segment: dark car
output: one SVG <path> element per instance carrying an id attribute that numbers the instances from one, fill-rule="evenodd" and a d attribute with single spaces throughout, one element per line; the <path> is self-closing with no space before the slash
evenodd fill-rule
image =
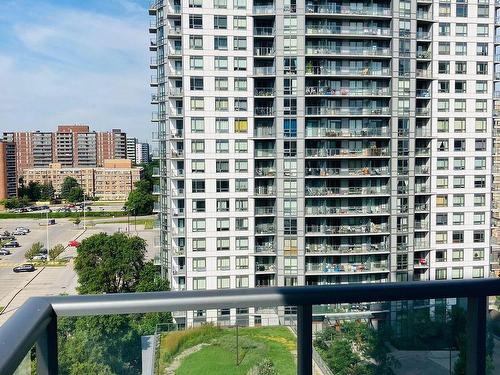
<path id="1" fill-rule="evenodd" d="M 10 255 L 11 253 L 9 249 L 3 248 L 1 249 L 0 250 L 0 255 Z"/>
<path id="2" fill-rule="evenodd" d="M 4 245 L 5 248 L 13 248 L 20 247 L 20 244 L 16 241 L 11 241 L 5 244 Z"/>
<path id="3" fill-rule="evenodd" d="M 35 271 L 35 266 L 32 264 L 23 264 L 13 268 L 13 270 L 15 273 L 24 272 L 31 272 Z"/>

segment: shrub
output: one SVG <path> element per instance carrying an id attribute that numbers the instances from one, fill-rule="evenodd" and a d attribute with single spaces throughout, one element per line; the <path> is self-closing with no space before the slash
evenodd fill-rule
<path id="1" fill-rule="evenodd" d="M 40 242 L 34 242 L 31 247 L 26 251 L 25 255 L 26 259 L 28 259 L 30 260 L 35 256 L 41 252 L 43 248 L 43 244 Z"/>
<path id="2" fill-rule="evenodd" d="M 58 244 L 49 250 L 49 254 L 50 260 L 55 260 L 64 250 L 64 246 L 60 244 Z"/>

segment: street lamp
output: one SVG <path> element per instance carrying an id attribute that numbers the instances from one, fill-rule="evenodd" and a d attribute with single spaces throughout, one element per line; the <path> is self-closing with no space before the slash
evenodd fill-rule
<path id="1" fill-rule="evenodd" d="M 49 250 L 49 211 L 47 208 L 46 213 L 46 240 L 47 258 L 47 263 L 50 259 Z"/>

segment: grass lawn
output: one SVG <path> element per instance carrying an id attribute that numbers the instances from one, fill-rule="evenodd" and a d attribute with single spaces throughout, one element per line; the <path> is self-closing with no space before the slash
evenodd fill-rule
<path id="1" fill-rule="evenodd" d="M 109 221 L 96 221 L 98 220 L 93 221 L 93 224 L 125 224 L 128 222 L 130 225 L 132 227 L 137 224 L 138 225 L 144 225 L 144 229 L 153 229 L 155 220 L 153 219 L 137 219 L 136 222 L 132 216 L 129 221 L 126 220 L 128 219 L 124 219 Z"/>
<path id="2" fill-rule="evenodd" d="M 175 356 L 190 347 L 203 343 L 210 344 L 185 358 L 175 373 L 179 375 L 192 375 L 196 374 L 213 375 L 226 374 L 245 375 L 253 368 L 265 359 L 271 360 L 277 373 L 281 375 L 289 375 L 296 374 L 296 364 L 292 352 L 296 351 L 296 340 L 292 333 L 285 327 L 239 328 L 239 366 L 236 365 L 236 328 L 220 328 L 212 327 L 196 334 L 199 328 L 186 331 L 176 332 L 163 336 L 160 351 L 160 368 L 165 369 Z M 176 350 L 169 352 L 161 351 L 169 347 Z M 188 337 L 184 340 L 179 340 L 179 336 Z M 181 345 L 171 345 L 173 341 Z M 172 340 L 168 339 L 170 335 Z"/>
<path id="3" fill-rule="evenodd" d="M 10 213 L 2 212 L 0 215 L 0 219 L 45 219 L 47 214 L 38 212 L 20 213 Z M 121 217 L 126 216 L 126 212 L 120 211 L 113 212 L 111 211 L 97 211 L 95 212 L 91 211 L 86 213 L 86 218 L 95 217 Z M 78 217 L 82 220 L 83 216 L 83 212 L 52 212 L 48 214 L 48 218 L 74 218 Z"/>

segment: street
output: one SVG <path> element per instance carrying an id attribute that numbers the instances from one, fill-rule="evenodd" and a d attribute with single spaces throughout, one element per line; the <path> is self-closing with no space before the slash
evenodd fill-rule
<path id="1" fill-rule="evenodd" d="M 76 294 L 77 278 L 73 268 L 72 258 L 76 255 L 76 249 L 68 246 L 60 257 L 71 259 L 67 265 L 60 267 L 40 267 L 34 272 L 14 273 L 12 267 L 26 262 L 24 254 L 34 242 L 41 242 L 46 246 L 47 229 L 44 225 L 46 220 L 28 219 L 1 219 L 0 224 L 0 234 L 6 230 L 10 232 L 19 226 L 23 226 L 28 228 L 32 231 L 25 236 L 15 236 L 21 247 L 12 249 L 12 255 L 0 256 L 0 311 L 5 310 L 0 316 L 0 326 L 23 303 L 32 296 L 55 295 L 64 293 L 71 294 Z M 67 246 L 69 241 L 74 240 L 80 241 L 94 234 L 102 232 L 111 234 L 117 231 L 127 232 L 127 223 L 114 223 L 110 218 L 104 223 L 94 219 L 97 223 L 83 231 L 83 223 L 78 227 L 67 219 L 56 219 L 56 224 L 48 227 L 49 235 L 49 246 L 52 247 L 57 244 Z M 152 259 L 155 253 L 154 242 L 154 230 L 144 230 L 142 225 L 137 225 L 137 234 L 147 241 L 147 258 Z M 130 225 L 131 234 L 135 233 L 134 226 Z M 116 221 L 123 221 L 123 218 L 117 218 Z"/>

